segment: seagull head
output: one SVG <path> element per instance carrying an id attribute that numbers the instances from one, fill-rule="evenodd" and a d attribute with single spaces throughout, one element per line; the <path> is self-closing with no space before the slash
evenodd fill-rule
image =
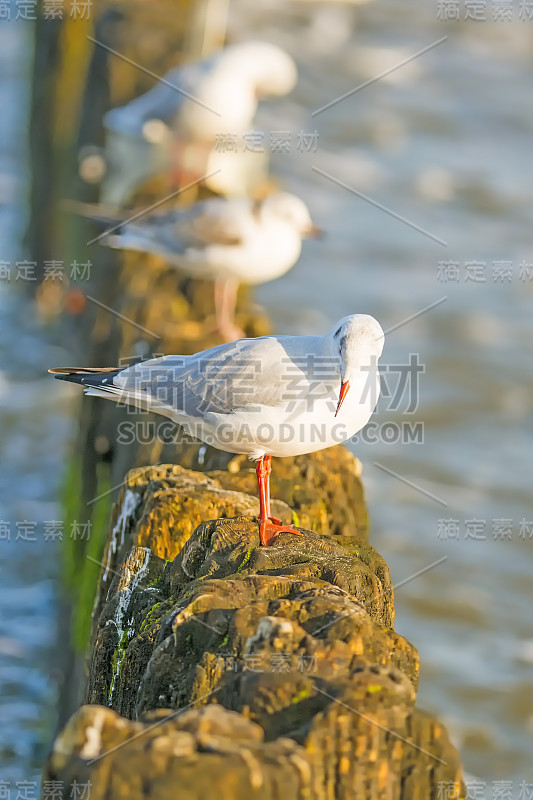
<path id="1" fill-rule="evenodd" d="M 379 323 L 371 315 L 357 314 L 342 318 L 327 334 L 332 340 L 334 354 L 339 356 L 340 360 L 341 384 L 335 417 L 338 413 L 352 384 L 363 368 L 369 371 L 369 378 L 371 369 L 377 371 L 377 362 L 382 353 L 384 342 L 384 333 Z"/>
<path id="2" fill-rule="evenodd" d="M 304 202 L 296 196 L 285 192 L 278 192 L 268 196 L 263 202 L 263 208 L 266 213 L 270 214 L 292 226 L 302 238 L 312 237 L 313 238 L 318 238 L 322 235 L 322 231 L 313 223 L 308 209 Z"/>
<path id="3" fill-rule="evenodd" d="M 289 93 L 295 86 L 297 79 L 297 69 L 294 61 L 282 48 L 270 43 L 258 41 L 249 41 L 233 45 L 231 49 L 246 68 L 246 73 L 252 78 L 255 96 L 259 98 L 266 96 L 283 96 Z"/>

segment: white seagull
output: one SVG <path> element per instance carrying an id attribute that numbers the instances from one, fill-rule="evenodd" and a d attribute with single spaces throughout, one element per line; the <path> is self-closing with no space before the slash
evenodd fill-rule
<path id="1" fill-rule="evenodd" d="M 174 160 L 191 159 L 207 166 L 208 156 L 218 136 L 240 136 L 252 130 L 259 98 L 271 96 L 281 96 L 290 92 L 296 83 L 297 71 L 293 59 L 282 49 L 270 43 L 251 41 L 229 46 L 200 61 L 185 64 L 171 70 L 149 91 L 123 106 L 112 109 L 104 115 L 104 125 L 107 132 L 106 151 L 110 169 L 103 187 L 103 201 L 120 205 L 137 185 L 158 172 L 170 168 Z M 196 144 L 196 154 L 186 154 L 186 143 Z M 203 148 L 203 157 L 198 156 Z"/>
<path id="2" fill-rule="evenodd" d="M 372 316 L 357 314 L 340 319 L 325 336 L 273 336 L 239 340 L 188 356 L 174 355 L 149 360 L 124 369 L 58 368 L 50 370 L 57 378 L 82 384 L 86 393 L 157 412 L 183 427 L 187 433 L 223 451 L 244 454 L 256 461 L 260 506 L 259 524 L 261 545 L 270 545 L 281 532 L 301 533 L 270 515 L 270 477 L 272 456 L 293 456 L 317 451 L 350 439 L 367 423 L 376 405 L 379 393 L 378 361 L 384 344 L 384 332 Z"/>
<path id="3" fill-rule="evenodd" d="M 166 213 L 148 215 L 117 224 L 99 237 L 100 243 L 112 247 L 160 255 L 173 265 L 192 277 L 199 279 L 206 278 L 215 281 L 215 311 L 218 331 L 229 342 L 243 335 L 234 322 L 237 289 L 240 283 L 252 285 L 269 281 L 284 275 L 295 263 L 300 255 L 303 237 L 317 237 L 322 233 L 313 223 L 308 208 L 302 200 L 289 193 L 277 192 L 258 202 L 248 198 L 228 198 L 216 197 L 200 202 L 185 210 L 176 209 Z M 98 218 L 108 224 L 117 220 Z"/>

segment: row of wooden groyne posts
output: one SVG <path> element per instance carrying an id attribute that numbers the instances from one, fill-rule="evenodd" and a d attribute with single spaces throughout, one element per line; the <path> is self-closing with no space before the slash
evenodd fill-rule
<path id="1" fill-rule="evenodd" d="M 394 600 L 388 565 L 367 541 L 368 525 L 359 462 L 343 447 L 279 461 L 272 474 L 273 513 L 308 530 L 306 537 L 282 537 L 271 547 L 259 548 L 255 473 L 249 461 L 193 442 L 122 442 L 116 435 L 128 412 L 86 396 L 80 403 L 77 442 L 66 470 L 64 501 L 66 518 L 91 524 L 89 539 L 64 542 L 63 603 L 59 649 L 63 676 L 58 713 L 58 729 L 43 776 L 58 783 L 63 797 L 72 797 L 72 786 L 89 786 L 91 799 L 183 798 L 197 800 L 217 791 L 227 800 L 308 798 L 312 800 L 420 800 L 464 797 L 460 762 L 443 726 L 415 705 L 419 667 L 417 650 L 394 629 Z M 80 147 L 101 137 L 101 117 L 106 107 L 123 102 L 147 87 L 147 77 L 90 42 L 89 36 L 112 44 L 119 37 L 123 55 L 162 75 L 172 63 L 178 43 L 200 24 L 191 3 L 161 2 L 151 12 L 143 2 L 128 10 L 101 1 L 95 22 L 41 21 L 37 24 L 32 149 L 34 172 L 30 250 L 38 264 L 55 257 L 59 246 L 78 261 L 92 261 L 91 280 L 81 297 L 64 285 L 59 300 L 44 282 L 36 289 L 36 303 L 76 346 L 81 364 L 106 367 L 135 355 L 195 352 L 218 343 L 209 321 L 213 296 L 208 285 L 184 279 L 160 259 L 87 246 L 94 233 L 86 220 L 64 216 L 60 199 L 75 196 L 86 203 L 97 200 L 96 187 L 71 179 Z M 243 291 L 238 300 L 238 322 L 251 337 L 269 332 L 269 322 Z M 165 32 L 157 52 L 140 54 L 138 31 L 156 14 L 165 17 Z M 164 195 L 169 187 L 153 182 L 136 199 L 143 204 Z M 53 320 L 56 306 L 72 312 Z M 181 199 L 196 199 L 196 188 Z"/>

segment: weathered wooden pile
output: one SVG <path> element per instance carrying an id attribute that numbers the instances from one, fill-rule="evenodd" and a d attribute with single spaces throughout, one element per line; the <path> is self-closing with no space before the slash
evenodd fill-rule
<path id="1" fill-rule="evenodd" d="M 416 649 L 394 630 L 393 594 L 387 565 L 355 523 L 363 517 L 361 502 L 354 502 L 353 486 L 359 484 L 357 461 L 341 448 L 276 464 L 275 513 L 290 522 L 295 513 L 285 501 L 299 496 L 307 524 L 330 529 L 331 533 L 306 530 L 302 538 L 284 534 L 270 548 L 259 547 L 256 497 L 243 491 L 254 470 L 197 472 L 175 465 L 136 468 L 128 474 L 112 516 L 94 610 L 85 702 L 57 739 L 46 770 L 47 780 L 91 782 L 91 797 L 168 797 L 200 798 L 217 788 L 225 797 L 358 799 L 439 797 L 445 785 L 449 797 L 461 797 L 460 761 L 441 723 L 415 707 L 419 663 Z M 346 529 L 350 516 L 353 535 Z"/>

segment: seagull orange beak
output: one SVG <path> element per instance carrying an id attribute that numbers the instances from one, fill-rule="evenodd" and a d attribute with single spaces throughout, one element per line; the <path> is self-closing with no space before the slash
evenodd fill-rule
<path id="1" fill-rule="evenodd" d="M 337 416 L 341 407 L 350 387 L 349 381 L 345 381 L 341 383 L 338 403 L 336 408 L 335 417 Z"/>
<path id="2" fill-rule="evenodd" d="M 318 227 L 316 225 L 312 224 L 305 229 L 304 233 L 304 237 L 307 238 L 321 239 L 324 235 L 324 231 Z"/>

